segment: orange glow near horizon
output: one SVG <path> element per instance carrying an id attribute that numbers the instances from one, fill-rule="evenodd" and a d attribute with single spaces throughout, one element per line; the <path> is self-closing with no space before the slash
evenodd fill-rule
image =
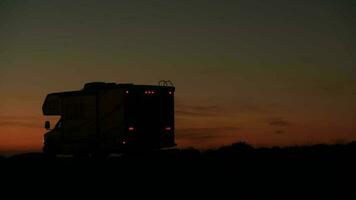
<path id="1" fill-rule="evenodd" d="M 299 121 L 289 125 L 278 118 L 272 122 L 259 120 L 257 116 L 251 116 L 254 114 L 249 113 L 236 119 L 235 117 L 219 119 L 220 116 L 203 116 L 207 113 L 200 113 L 204 115 L 194 116 L 190 116 L 178 114 L 176 122 L 176 142 L 179 148 L 193 147 L 203 150 L 231 144 L 240 141 L 244 141 L 256 146 L 273 146 L 278 145 L 283 146 L 322 143 L 335 143 L 351 141 L 356 139 L 352 132 L 356 127 L 352 125 L 352 121 L 334 121 L 333 124 L 326 123 L 321 115 L 318 119 L 306 118 L 292 121 Z M 45 120 L 50 120 L 53 127 L 58 120 L 58 117 L 32 117 L 27 119 L 17 115 L 17 117 L 13 117 L 14 121 L 6 121 L 2 118 L 2 122 L 0 128 L 0 152 L 10 154 L 16 152 L 22 152 L 41 151 L 42 147 L 43 135 L 46 131 L 43 126 Z M 335 130 L 339 130 L 341 132 L 335 138 Z"/>

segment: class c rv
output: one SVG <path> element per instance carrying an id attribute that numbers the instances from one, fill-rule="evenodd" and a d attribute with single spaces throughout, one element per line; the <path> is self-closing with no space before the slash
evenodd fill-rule
<path id="1" fill-rule="evenodd" d="M 43 150 L 45 154 L 53 155 L 62 154 L 73 154 L 120 153 L 130 150 L 147 149 L 158 149 L 171 147 L 175 146 L 175 138 L 174 99 L 175 88 L 171 81 L 160 81 L 159 85 L 145 85 L 121 84 L 97 82 L 85 84 L 84 88 L 78 91 L 61 92 L 48 94 L 42 108 L 44 116 L 58 116 L 59 120 L 51 130 L 50 121 L 46 121 L 45 127 L 48 131 L 44 136 L 44 143 Z"/>

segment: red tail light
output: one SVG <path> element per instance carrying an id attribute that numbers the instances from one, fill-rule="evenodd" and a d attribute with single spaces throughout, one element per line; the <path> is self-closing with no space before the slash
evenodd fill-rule
<path id="1" fill-rule="evenodd" d="M 130 131 L 134 131 L 136 129 L 133 127 L 129 127 L 128 130 Z"/>
<path id="2" fill-rule="evenodd" d="M 171 131 L 173 129 L 170 127 L 165 127 L 166 132 L 167 131 Z"/>

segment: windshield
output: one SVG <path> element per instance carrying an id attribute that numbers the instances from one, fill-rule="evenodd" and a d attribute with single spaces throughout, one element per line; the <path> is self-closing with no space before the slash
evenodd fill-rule
<path id="1" fill-rule="evenodd" d="M 56 130 L 60 130 L 62 127 L 62 122 L 63 124 L 62 118 L 60 119 L 59 120 L 56 125 L 54 129 Z"/>

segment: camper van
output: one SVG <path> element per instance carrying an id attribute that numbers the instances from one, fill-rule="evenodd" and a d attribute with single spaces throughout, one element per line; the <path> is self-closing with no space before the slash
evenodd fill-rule
<path id="1" fill-rule="evenodd" d="M 60 116 L 58 121 L 52 129 L 49 121 L 45 121 L 45 127 L 48 131 L 44 136 L 44 141 L 43 152 L 49 155 L 66 154 L 99 154 L 120 153 L 132 150 L 161 149 L 175 146 L 175 139 L 174 98 L 175 88 L 171 81 L 160 81 L 159 85 L 145 85 L 123 84 L 96 82 L 85 84 L 83 89 L 76 91 L 63 92 L 48 94 L 43 105 L 43 114 L 46 116 Z"/>

